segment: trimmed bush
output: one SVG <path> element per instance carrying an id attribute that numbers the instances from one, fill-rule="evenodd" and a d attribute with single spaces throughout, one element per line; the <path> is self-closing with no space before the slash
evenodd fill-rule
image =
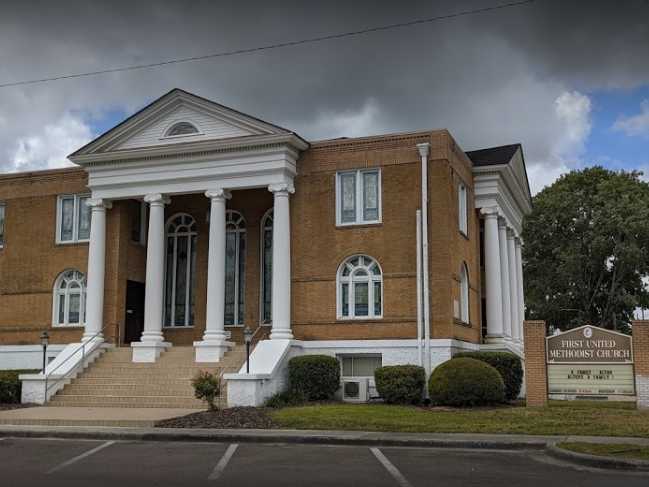
<path id="1" fill-rule="evenodd" d="M 333 357 L 324 355 L 305 355 L 292 358 L 289 362 L 289 390 L 294 394 L 302 396 L 307 401 L 314 401 L 331 399 L 340 386 L 340 365 L 337 359 Z"/>
<path id="2" fill-rule="evenodd" d="M 194 387 L 195 397 L 198 399 L 205 400 L 208 404 L 209 410 L 214 411 L 218 409 L 216 402 L 221 392 L 221 384 L 220 377 L 207 371 L 200 371 L 192 380 L 192 386 Z"/>
<path id="3" fill-rule="evenodd" d="M 509 352 L 467 352 L 454 355 L 455 358 L 467 357 L 476 359 L 487 363 L 492 366 L 498 371 L 502 378 L 505 386 L 505 397 L 506 401 L 512 401 L 518 398 L 520 392 L 522 387 L 523 377 L 523 368 L 520 358 L 514 354 Z"/>
<path id="4" fill-rule="evenodd" d="M 425 372 L 423 367 L 412 365 L 398 365 L 394 366 L 384 366 L 376 369 L 374 374 L 377 391 L 386 402 L 392 404 L 414 404 L 418 403 L 422 400 L 425 383 Z"/>
<path id="5" fill-rule="evenodd" d="M 0 403 L 9 404 L 13 404 L 20 403 L 21 397 L 21 383 L 18 376 L 22 373 L 27 373 L 28 371 L 17 370 L 17 371 L 10 370 L 8 371 L 0 371 Z"/>
<path id="6" fill-rule="evenodd" d="M 440 405 L 462 407 L 484 406 L 504 402 L 505 398 L 504 391 L 504 382 L 496 369 L 487 363 L 471 358 L 454 358 L 437 367 L 432 373 L 428 384 L 431 401 L 434 405 Z"/>

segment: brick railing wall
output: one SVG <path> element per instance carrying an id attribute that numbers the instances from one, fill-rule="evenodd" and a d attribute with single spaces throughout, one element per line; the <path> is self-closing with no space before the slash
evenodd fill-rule
<path id="1" fill-rule="evenodd" d="M 526 403 L 528 407 L 542 407 L 547 405 L 548 397 L 547 371 L 546 362 L 546 325 L 545 321 L 524 321 L 524 330 L 525 364 L 526 398 Z"/>
<path id="2" fill-rule="evenodd" d="M 649 408 L 649 321 L 645 320 L 641 321 L 632 321 L 633 349 L 634 361 L 637 404 L 638 408 L 645 409 Z"/>

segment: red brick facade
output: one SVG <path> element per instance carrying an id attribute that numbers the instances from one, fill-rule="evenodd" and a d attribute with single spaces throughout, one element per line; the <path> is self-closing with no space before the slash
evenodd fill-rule
<path id="1" fill-rule="evenodd" d="M 546 323 L 543 321 L 527 321 L 524 323 L 525 365 L 526 403 L 528 407 L 539 407 L 547 405 L 548 399 L 547 367 L 546 360 Z"/>

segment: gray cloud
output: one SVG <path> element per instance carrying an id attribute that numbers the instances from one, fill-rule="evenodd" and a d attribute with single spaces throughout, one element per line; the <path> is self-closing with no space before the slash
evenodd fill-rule
<path id="1" fill-rule="evenodd" d="M 524 145 L 527 159 L 538 175 L 553 174 L 580 160 L 580 142 L 566 139 L 568 133 L 589 134 L 581 124 L 588 123 L 583 102 L 557 108 L 557 100 L 568 92 L 577 96 L 590 90 L 628 88 L 649 83 L 649 2 L 638 0 L 613 2 L 540 0 L 530 5 L 387 32 L 208 61 L 29 86 L 0 89 L 0 171 L 56 165 L 44 156 L 50 139 L 58 139 L 58 151 L 63 153 L 63 137 L 72 151 L 85 135 L 75 123 L 114 109 L 130 112 L 176 86 L 291 128 L 309 139 L 444 127 L 450 128 L 465 149 L 521 141 Z M 0 82 L 87 71 L 267 44 L 425 17 L 496 4 L 497 0 L 482 1 L 442 2 L 206 2 L 27 2 L 3 5 L 0 20 Z M 30 152 L 24 148 L 29 140 L 40 147 Z"/>

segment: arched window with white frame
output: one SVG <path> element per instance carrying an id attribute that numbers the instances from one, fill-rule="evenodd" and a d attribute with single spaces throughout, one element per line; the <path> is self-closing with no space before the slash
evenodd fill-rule
<path id="1" fill-rule="evenodd" d="M 369 256 L 361 255 L 355 255 L 345 260 L 339 268 L 337 276 L 337 314 L 339 319 L 360 319 L 381 318 L 383 314 L 383 282 L 381 269 L 377 261 Z"/>
<path id="2" fill-rule="evenodd" d="M 246 223 L 241 213 L 234 210 L 227 210 L 226 215 L 226 264 L 225 287 L 225 326 L 242 326 L 244 322 L 245 266 L 246 234 Z"/>
<path id="3" fill-rule="evenodd" d="M 470 323 L 469 304 L 469 277 L 467 265 L 463 262 L 460 269 L 459 298 L 459 319 L 464 323 Z"/>
<path id="4" fill-rule="evenodd" d="M 54 287 L 53 306 L 53 326 L 82 326 L 85 324 L 86 306 L 86 276 L 78 270 L 73 269 L 69 269 L 62 272 L 55 281 Z"/>
<path id="5" fill-rule="evenodd" d="M 272 319 L 272 254 L 273 232 L 273 210 L 271 207 L 264 215 L 261 221 L 260 229 L 261 239 L 261 273 L 260 306 L 261 322 L 265 324 L 271 323 Z"/>
<path id="6" fill-rule="evenodd" d="M 164 322 L 166 327 L 188 327 L 194 325 L 194 308 L 195 294 L 194 289 L 197 231 L 197 225 L 194 218 L 190 214 L 180 213 L 169 218 L 166 227 L 166 256 L 165 279 L 165 305 Z"/>

